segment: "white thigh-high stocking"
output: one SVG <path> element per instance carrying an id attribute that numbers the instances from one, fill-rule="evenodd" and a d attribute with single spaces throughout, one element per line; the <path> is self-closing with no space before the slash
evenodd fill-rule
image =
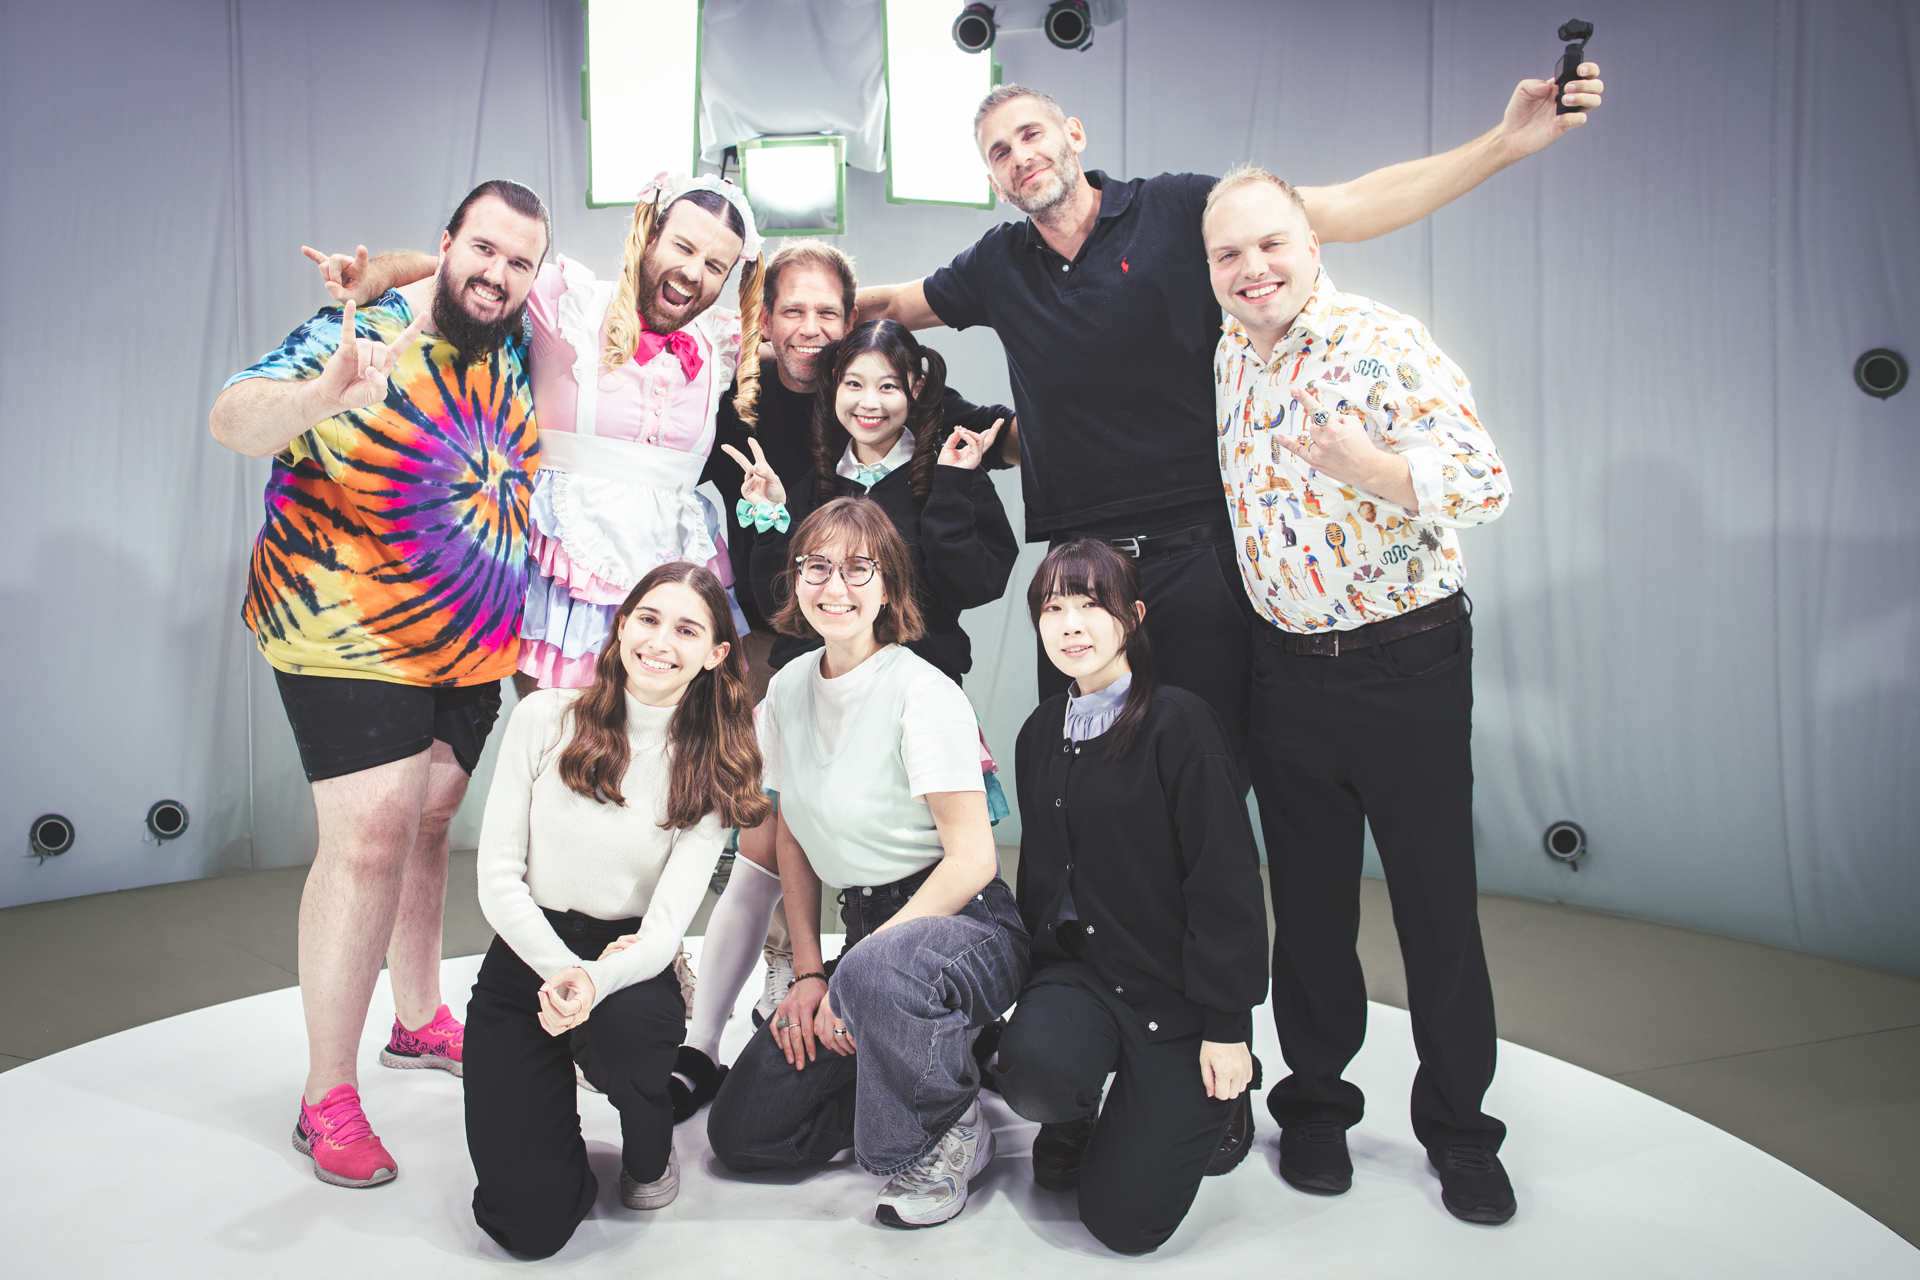
<path id="1" fill-rule="evenodd" d="M 685 1043 L 718 1064 L 718 1046 L 724 1025 L 748 977 L 762 960 L 762 952 L 774 907 L 782 893 L 780 878 L 743 855 L 735 860 L 725 891 L 713 910 L 701 948 L 693 1010 Z"/>

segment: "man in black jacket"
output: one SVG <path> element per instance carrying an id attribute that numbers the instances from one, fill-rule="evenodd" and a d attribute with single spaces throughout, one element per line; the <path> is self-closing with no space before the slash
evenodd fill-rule
<path id="1" fill-rule="evenodd" d="M 733 391 L 726 392 L 718 411 L 715 445 L 703 477 L 720 489 L 724 511 L 731 512 L 739 500 L 744 472 L 720 448 L 724 444 L 748 454 L 748 437 L 756 439 L 774 471 L 792 485 L 812 467 L 811 422 L 816 389 L 814 365 L 821 349 L 844 336 L 860 318 L 854 302 L 857 285 L 852 259 L 838 249 L 820 240 L 793 240 L 771 255 L 764 274 L 763 326 L 773 357 L 762 364 L 756 428 L 749 429 L 733 411 Z M 769 660 L 775 638 L 749 588 L 752 535 L 729 529 L 729 552 L 739 605 L 752 630 L 742 638 L 750 668 L 749 681 L 757 699 L 774 670 Z M 1000 405 L 975 406 L 948 387 L 941 416 L 946 428 L 961 426 L 979 434 L 997 419 L 1013 419 L 1012 410 Z M 993 450 L 985 461 L 987 468 L 1005 468 L 1019 459 L 1010 431 L 1003 433 L 1003 448 Z"/>

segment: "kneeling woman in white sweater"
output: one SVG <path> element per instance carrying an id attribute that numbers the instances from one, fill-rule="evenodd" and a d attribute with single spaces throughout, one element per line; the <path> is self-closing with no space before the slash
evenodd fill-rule
<path id="1" fill-rule="evenodd" d="M 730 610 L 720 581 L 704 567 L 675 562 L 647 573 L 623 603 L 589 688 L 535 691 L 517 706 L 507 728 L 486 807 L 478 858 L 479 902 L 498 935 L 484 959 L 468 1005 L 464 1079 L 467 1141 L 478 1180 L 473 1203 L 476 1222 L 505 1249 L 530 1257 L 549 1257 L 565 1244 L 598 1195 L 579 1128 L 572 1037 L 585 1075 L 619 1109 L 623 1133 L 622 1200 L 633 1209 L 659 1208 L 678 1193 L 668 1082 L 685 1028 L 683 999 L 673 966 L 730 828 L 764 822 L 772 806 L 760 787 L 761 761 Z"/>

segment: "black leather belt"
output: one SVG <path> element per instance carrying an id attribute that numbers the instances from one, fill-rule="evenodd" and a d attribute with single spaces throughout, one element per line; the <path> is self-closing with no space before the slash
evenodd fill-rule
<path id="1" fill-rule="evenodd" d="M 1186 528 L 1159 533 L 1120 537 L 1098 534 L 1068 533 L 1055 536 L 1056 544 L 1087 538 L 1106 542 L 1136 559 L 1146 556 L 1202 544 L 1221 542 L 1232 543 L 1233 527 L 1224 514 L 1217 520 Z"/>
<path id="2" fill-rule="evenodd" d="M 1407 613 L 1348 630 L 1323 631 L 1303 634 L 1284 631 L 1262 618 L 1256 622 L 1257 633 L 1266 642 L 1287 652 L 1305 656 L 1338 657 L 1342 652 L 1376 647 L 1436 628 L 1470 613 L 1470 607 L 1463 592 L 1456 592 L 1433 603 Z"/>

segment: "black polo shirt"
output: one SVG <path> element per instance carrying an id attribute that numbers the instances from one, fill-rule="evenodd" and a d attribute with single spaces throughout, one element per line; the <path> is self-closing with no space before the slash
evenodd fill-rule
<path id="1" fill-rule="evenodd" d="M 998 333 L 1006 352 L 1020 430 L 1027 539 L 1035 542 L 1062 530 L 1115 530 L 1134 522 L 1142 532 L 1172 508 L 1223 500 L 1216 445 L 1212 366 L 1222 315 L 1212 292 L 1201 230 L 1202 211 L 1214 177 L 1174 173 L 1122 183 L 1091 169 L 1086 178 L 1102 194 L 1098 222 L 1071 263 L 1048 247 L 1031 220 L 999 225 L 923 282 L 927 300 L 942 322 L 957 329 L 986 324 Z"/>

